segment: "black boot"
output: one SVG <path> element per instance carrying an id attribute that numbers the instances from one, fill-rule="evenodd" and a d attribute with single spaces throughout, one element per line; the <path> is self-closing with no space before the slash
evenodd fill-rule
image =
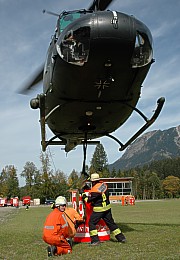
<path id="1" fill-rule="evenodd" d="M 123 233 L 121 231 L 121 233 L 115 236 L 118 241 L 118 242 L 125 243 L 126 241 L 126 239 Z"/>
<path id="2" fill-rule="evenodd" d="M 66 238 L 67 241 L 71 247 L 72 249 L 73 243 L 72 238 Z"/>
<path id="3" fill-rule="evenodd" d="M 47 247 L 48 257 L 51 257 L 55 255 L 56 252 L 57 254 L 57 250 L 56 246 L 49 246 Z"/>
<path id="4" fill-rule="evenodd" d="M 89 245 L 93 246 L 96 246 L 100 244 L 99 238 L 98 235 L 93 235 L 95 236 L 91 236 L 91 244 Z"/>

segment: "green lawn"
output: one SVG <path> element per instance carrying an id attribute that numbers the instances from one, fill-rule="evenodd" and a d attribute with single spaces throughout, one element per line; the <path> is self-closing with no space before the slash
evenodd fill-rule
<path id="1" fill-rule="evenodd" d="M 89 246 L 87 243 L 83 243 L 74 245 L 72 254 L 56 257 L 56 259 L 87 260 L 115 260 L 119 259 L 126 260 L 146 260 L 150 259 L 154 260 L 159 259 L 180 259 L 180 200 L 175 200 L 152 201 L 138 202 L 137 201 L 135 206 L 122 206 L 119 204 L 113 204 L 112 209 L 113 215 L 116 222 L 126 236 L 127 240 L 126 244 L 118 244 L 112 235 L 111 240 L 101 244 L 100 246 L 94 247 Z M 45 207 L 32 207 L 27 211 L 23 208 L 15 209 L 11 209 L 11 213 L 4 214 L 6 209 L 0 210 L 0 260 L 35 260 L 33 259 L 40 260 L 48 259 L 46 249 L 47 245 L 42 241 L 42 234 L 43 224 L 47 215 L 51 211 L 50 207 Z"/>

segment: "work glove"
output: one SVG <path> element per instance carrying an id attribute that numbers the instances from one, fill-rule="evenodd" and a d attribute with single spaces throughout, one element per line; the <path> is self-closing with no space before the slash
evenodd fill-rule
<path id="1" fill-rule="evenodd" d="M 82 197 L 83 202 L 87 202 L 88 201 L 88 197 L 85 192 L 84 194 L 83 192 Z"/>

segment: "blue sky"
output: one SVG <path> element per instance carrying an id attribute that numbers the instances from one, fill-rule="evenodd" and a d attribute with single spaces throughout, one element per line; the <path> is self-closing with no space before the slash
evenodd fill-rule
<path id="1" fill-rule="evenodd" d="M 81 8 L 86 8 L 90 5 L 91 1 L 78 0 L 38 0 L 34 1 L 24 0 L 0 0 L 0 108 L 0 170 L 7 165 L 13 165 L 17 168 L 18 176 L 21 172 L 26 162 L 31 160 L 40 169 L 40 162 L 39 157 L 41 152 L 40 137 L 39 110 L 32 110 L 29 105 L 30 99 L 42 92 L 42 85 L 32 91 L 28 96 L 20 95 L 16 93 L 26 80 L 45 60 L 47 50 L 56 25 L 56 17 L 41 13 L 43 9 L 58 13 L 64 10 L 71 10 Z M 115 0 L 109 9 L 118 11 L 133 15 L 147 25 L 152 33 L 154 44 L 154 56 L 155 62 L 152 66 L 148 75 L 144 82 L 141 97 L 137 107 L 140 109 L 150 118 L 155 107 L 157 99 L 162 96 L 166 97 L 166 102 L 162 112 L 157 120 L 147 131 L 151 131 L 157 129 L 164 130 L 179 125 L 180 111 L 179 98 L 180 100 L 180 75 L 179 71 L 180 61 L 180 18 L 179 14 L 180 6 L 180 0 Z M 50 152 L 52 156 L 52 168 L 61 170 L 68 175 L 74 169 L 80 172 L 82 168 L 82 162 L 83 156 L 82 147 L 78 146 L 75 151 L 72 151 L 66 155 L 60 147 L 50 147 Z M 134 113 L 123 126 L 113 133 L 119 139 L 124 142 L 138 130 L 144 122 L 140 117 Z M 108 158 L 108 162 L 112 163 L 121 157 L 124 152 L 119 152 L 117 143 L 110 139 L 104 137 L 100 139 L 106 151 Z M 94 146 L 88 147 L 87 164 L 89 164 L 95 148 Z M 51 133 L 47 128 L 47 135 L 51 138 Z M 23 180 L 20 179 L 20 184 L 23 185 Z"/>

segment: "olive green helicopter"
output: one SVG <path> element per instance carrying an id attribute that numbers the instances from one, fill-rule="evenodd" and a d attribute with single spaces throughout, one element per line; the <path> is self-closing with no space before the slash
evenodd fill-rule
<path id="1" fill-rule="evenodd" d="M 94 0 L 88 9 L 84 9 L 69 11 L 64 11 L 56 16 L 58 16 L 56 27 L 47 52 L 47 56 L 45 64 L 35 74 L 23 88 L 24 93 L 43 80 L 43 93 L 39 94 L 30 101 L 31 108 L 40 110 L 41 139 L 42 149 L 44 152 L 48 145 L 63 145 L 65 152 L 69 152 L 78 145 L 83 145 L 84 157 L 83 171 L 85 171 L 86 148 L 88 144 L 98 144 L 97 138 L 106 136 L 116 141 L 120 145 L 119 150 L 122 151 L 150 126 L 156 119 L 161 111 L 165 101 L 164 97 L 160 97 L 157 101 L 157 106 L 151 118 L 149 120 L 136 106 L 140 96 L 142 84 L 151 66 L 154 61 L 153 57 L 152 36 L 150 31 L 145 24 L 140 21 L 133 16 L 117 11 L 106 10 L 113 0 Z M 125 123 L 134 110 L 145 120 L 144 125 L 124 144 L 111 134 Z M 46 140 L 46 124 L 52 132 L 54 136 L 50 140 Z"/>

